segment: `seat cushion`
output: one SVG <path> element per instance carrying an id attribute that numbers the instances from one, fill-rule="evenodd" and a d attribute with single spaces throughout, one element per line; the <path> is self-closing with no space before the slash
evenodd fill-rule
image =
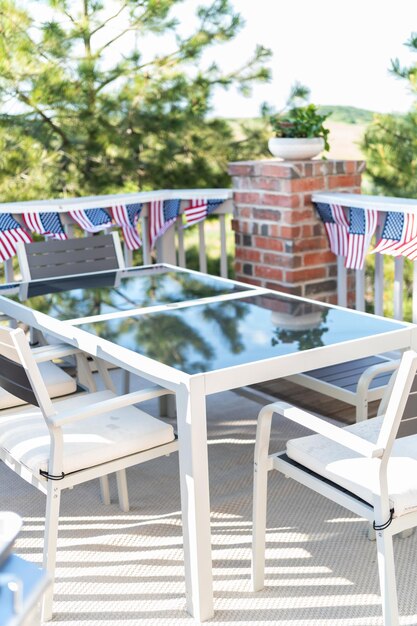
<path id="1" fill-rule="evenodd" d="M 287 441 L 287 454 L 289 458 L 355 494 L 366 502 L 373 504 L 373 494 L 379 492 L 379 460 L 362 457 L 353 451 L 320 435 L 316 434 Z M 394 509 L 394 515 L 397 517 L 417 509 L 417 435 L 396 439 L 388 465 L 388 487 L 391 505 Z M 372 443 L 376 443 L 381 426 L 383 417 L 376 417 L 344 428 L 349 431 Z"/>
<path id="2" fill-rule="evenodd" d="M 47 388 L 49 394 L 51 398 L 54 398 L 67 395 L 75 392 L 77 387 L 76 381 L 57 365 L 49 361 L 39 363 L 39 369 Z M 19 398 L 13 395 L 5 390 L 0 388 L 0 410 L 23 405 L 25 402 Z"/>
<path id="3" fill-rule="evenodd" d="M 131 406 L 81 420 L 63 427 L 64 449 L 62 470 L 65 474 L 87 468 L 135 453 L 156 447 L 174 440 L 174 432 L 171 426 L 135 407 Z M 31 405 L 27 405 L 21 408 L 6 409 L 0 413 L 0 448 L 4 449 L 12 458 L 28 467 L 33 473 L 38 474 L 39 470 L 47 471 L 50 452 L 50 441 L 49 432 L 39 409 Z M 70 399 L 53 402 L 57 412 L 76 411 L 97 402 L 116 397 L 110 390 L 96 393 L 75 395 Z"/>

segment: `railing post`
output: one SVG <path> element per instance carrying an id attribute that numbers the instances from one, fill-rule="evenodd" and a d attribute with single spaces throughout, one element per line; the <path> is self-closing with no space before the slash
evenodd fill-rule
<path id="1" fill-rule="evenodd" d="M 338 288 L 336 258 L 330 251 L 324 229 L 314 210 L 311 199 L 313 192 L 326 191 L 342 191 L 350 193 L 360 193 L 361 175 L 365 165 L 363 161 L 325 160 L 293 161 L 264 160 L 232 163 L 228 167 L 233 181 L 235 213 L 233 223 L 236 245 L 235 274 L 237 279 L 243 281 L 297 295 L 334 303 L 337 299 Z M 354 304 L 354 288 L 348 280 L 349 289 L 347 303 Z"/>

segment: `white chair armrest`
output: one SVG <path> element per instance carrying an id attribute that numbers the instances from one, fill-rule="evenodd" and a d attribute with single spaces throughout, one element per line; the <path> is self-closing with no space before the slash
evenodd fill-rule
<path id="1" fill-rule="evenodd" d="M 61 343 L 63 344 L 54 344 L 42 346 L 36 348 L 32 348 L 31 352 L 34 357 L 35 361 L 38 363 L 68 356 L 81 353 L 81 350 L 68 344 Z"/>
<path id="2" fill-rule="evenodd" d="M 115 396 L 111 391 L 107 392 L 108 396 L 105 400 L 99 401 L 87 406 L 81 410 L 57 413 L 47 418 L 47 423 L 53 427 L 61 427 L 67 424 L 122 408 L 131 405 L 168 394 L 170 394 L 174 392 L 155 386 L 120 396 Z"/>
<path id="3" fill-rule="evenodd" d="M 357 387 L 357 394 L 361 394 L 366 395 L 370 385 L 373 379 L 380 374 L 391 371 L 394 372 L 398 368 L 400 361 L 399 359 L 395 360 L 387 360 L 386 362 L 377 364 L 370 367 L 363 372 L 359 379 Z"/>
<path id="4" fill-rule="evenodd" d="M 362 456 L 367 457 L 381 457 L 383 453 L 383 449 L 378 448 L 373 444 L 366 440 L 350 432 L 345 429 L 334 425 L 314 415 L 285 402 L 277 402 L 266 406 L 260 411 L 260 419 L 265 415 L 272 413 L 276 413 L 309 429 L 356 452 Z"/>

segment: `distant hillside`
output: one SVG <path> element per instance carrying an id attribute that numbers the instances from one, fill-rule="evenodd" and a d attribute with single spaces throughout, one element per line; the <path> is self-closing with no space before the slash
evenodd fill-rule
<path id="1" fill-rule="evenodd" d="M 336 105 L 334 106 L 328 105 L 319 106 L 320 114 L 330 114 L 329 121 L 350 124 L 369 124 L 373 118 L 374 112 L 369 110 L 348 106 L 342 106 Z"/>

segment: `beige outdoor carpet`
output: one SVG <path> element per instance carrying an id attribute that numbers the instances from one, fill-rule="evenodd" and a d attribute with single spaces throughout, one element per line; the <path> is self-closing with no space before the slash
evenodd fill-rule
<path id="1" fill-rule="evenodd" d="M 266 585 L 262 592 L 252 593 L 250 582 L 252 465 L 256 418 L 260 405 L 228 392 L 208 398 L 210 482 L 211 490 L 215 617 L 207 623 L 213 626 L 227 625 L 350 626 L 370 626 L 382 624 L 376 564 L 376 545 L 367 539 L 367 523 L 332 503 L 276 473 L 270 477 Z M 108 508 L 100 503 L 98 480 L 65 491 L 62 500 L 54 613 L 54 622 L 63 626 L 131 626 L 135 625 L 188 626 L 196 622 L 185 612 L 183 562 L 177 456 L 173 455 L 128 470 L 131 511 L 127 514 L 121 513 L 117 506 L 115 480 L 111 484 L 114 502 Z M 0 471 L 0 509 L 17 511 L 24 519 L 24 528 L 16 544 L 16 553 L 40 565 L 44 517 L 45 497 L 1 464 Z M 406 539 L 396 538 L 397 571 L 402 624 L 417 624 L 417 538 L 417 534 Z M 301 432 L 293 423 L 276 420 L 273 427 L 275 448 L 282 448 L 286 439 Z"/>

